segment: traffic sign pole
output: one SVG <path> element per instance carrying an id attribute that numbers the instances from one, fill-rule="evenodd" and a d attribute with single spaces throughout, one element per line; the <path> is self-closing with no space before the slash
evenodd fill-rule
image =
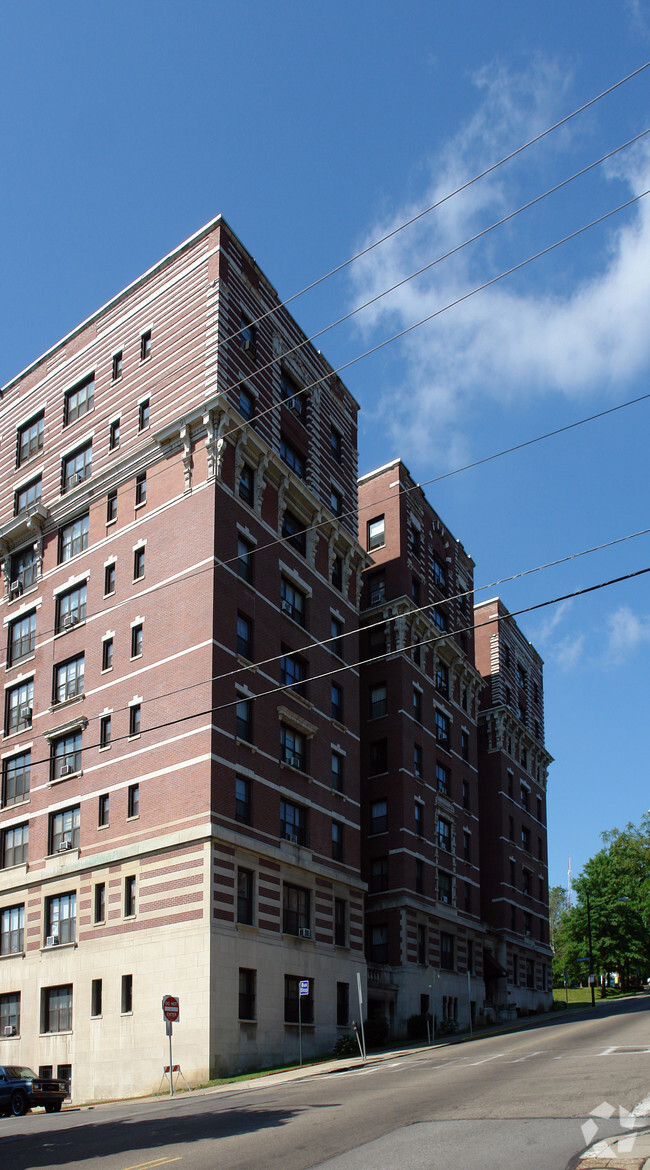
<path id="1" fill-rule="evenodd" d="M 170 1096 L 174 1096 L 173 1077 L 172 1040 L 173 1022 L 178 1022 L 180 1015 L 180 1010 L 179 1001 L 177 997 L 170 995 L 164 995 L 162 1002 L 162 1006 L 163 1016 L 166 1022 L 166 1029 L 169 1040 L 169 1066 Z"/>

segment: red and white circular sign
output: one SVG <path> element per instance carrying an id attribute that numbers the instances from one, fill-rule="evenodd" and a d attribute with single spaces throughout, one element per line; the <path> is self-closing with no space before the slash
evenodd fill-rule
<path id="1" fill-rule="evenodd" d="M 180 1011 L 178 998 L 171 995 L 163 996 L 162 1005 L 163 1014 L 166 1021 L 173 1022 L 179 1020 L 179 1011 Z"/>

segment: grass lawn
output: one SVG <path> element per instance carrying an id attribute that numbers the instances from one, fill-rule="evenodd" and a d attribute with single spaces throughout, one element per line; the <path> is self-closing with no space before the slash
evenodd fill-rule
<path id="1" fill-rule="evenodd" d="M 587 1004 L 591 1003 L 591 990 L 588 986 L 583 988 L 568 988 L 568 1005 Z M 614 989 L 608 989 L 606 999 L 616 999 L 625 995 L 636 994 L 633 992 L 625 992 Z M 567 991 L 564 989 L 556 988 L 554 991 L 554 1001 L 558 1001 L 563 1003 L 567 1002 Z M 601 1000 L 600 988 L 596 986 L 595 993 L 596 1003 Z"/>

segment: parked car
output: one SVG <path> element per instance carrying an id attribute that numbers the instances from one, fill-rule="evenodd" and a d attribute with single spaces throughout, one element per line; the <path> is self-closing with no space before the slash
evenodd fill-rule
<path id="1" fill-rule="evenodd" d="M 20 1066 L 0 1066 L 0 1112 L 5 1114 L 11 1113 L 16 1116 L 22 1116 L 34 1106 L 43 1106 L 47 1113 L 61 1111 L 62 1103 L 67 1095 L 67 1084 L 61 1080 L 40 1077 L 28 1067 Z"/>

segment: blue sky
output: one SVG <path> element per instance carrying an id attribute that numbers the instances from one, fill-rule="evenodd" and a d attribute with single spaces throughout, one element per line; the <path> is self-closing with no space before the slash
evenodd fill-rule
<path id="1" fill-rule="evenodd" d="M 220 211 L 230 223 L 284 298 L 290 296 L 650 60 L 650 4 L 645 0 L 529 0 L 421 2 L 214 2 L 31 3 L 0 8 L 0 198 L 4 243 L 0 292 L 0 385 L 5 383 L 76 324 Z M 650 134 L 321 337 L 318 345 L 337 368 L 432 313 L 433 320 L 349 367 L 342 376 L 362 406 L 360 471 L 401 456 L 417 480 L 424 481 L 647 393 L 650 368 L 650 195 Z M 648 526 L 648 409 L 647 400 L 426 488 L 430 500 L 475 560 L 478 598 L 500 594 L 513 612 L 650 565 L 647 534 L 499 586 L 505 578 L 643 530 Z M 648 576 L 520 616 L 520 626 L 545 658 L 546 744 L 555 758 L 549 785 L 550 883 L 565 885 L 568 855 L 575 875 L 600 845 L 600 831 L 638 821 L 649 806 L 647 657 L 650 649 Z M 436 259 L 650 127 L 649 68 L 554 132 L 293 304 L 294 315 L 310 334 Z M 635 197 L 637 202 L 455 307 L 444 306 Z"/>

